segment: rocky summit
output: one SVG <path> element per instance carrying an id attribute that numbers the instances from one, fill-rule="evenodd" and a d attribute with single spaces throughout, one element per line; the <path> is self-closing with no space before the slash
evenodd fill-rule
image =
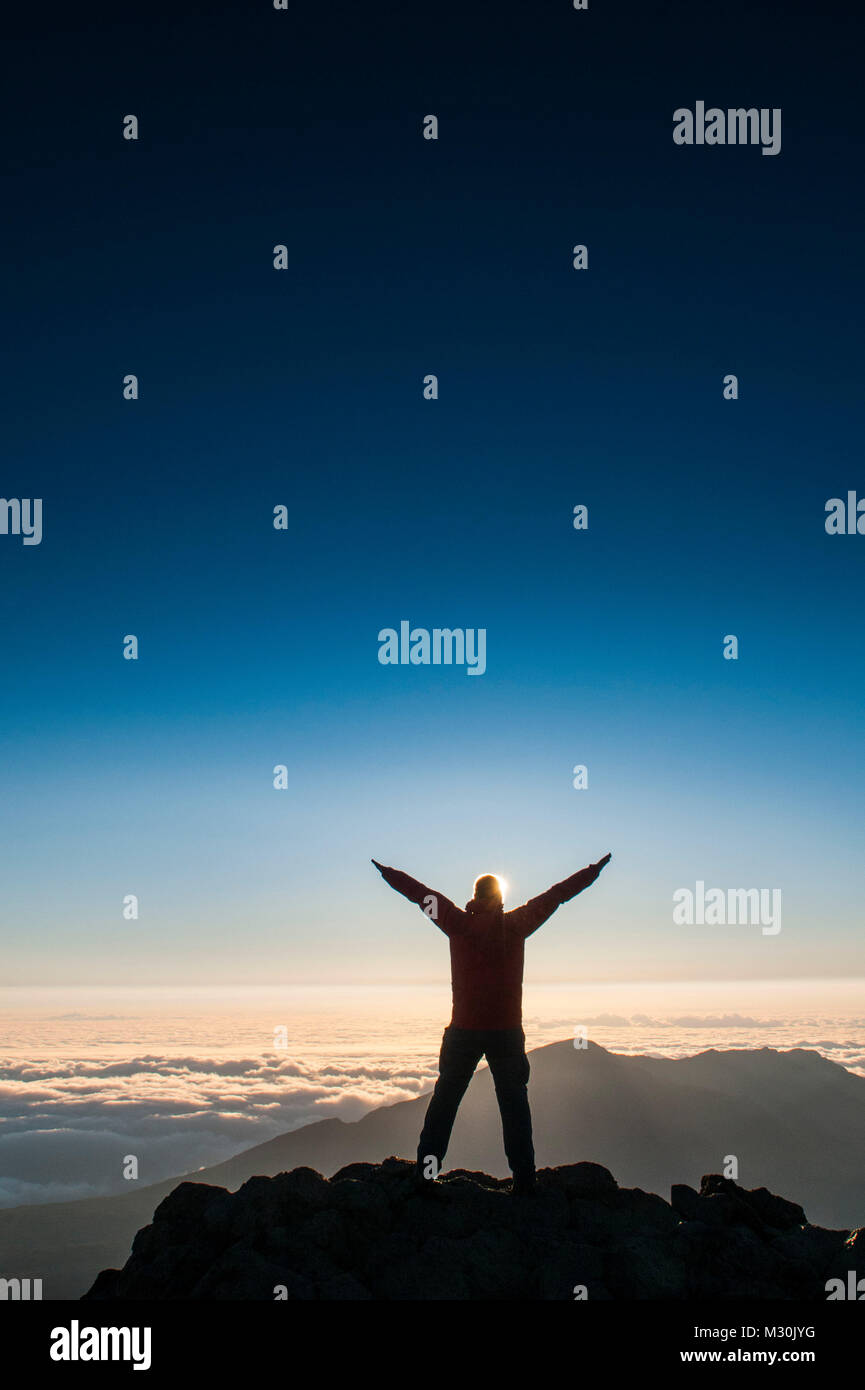
<path id="1" fill-rule="evenodd" d="M 326 1179 L 309 1167 L 247 1181 L 236 1191 L 183 1181 L 157 1206 L 152 1224 L 139 1231 L 124 1269 L 101 1271 L 85 1300 L 442 1300 L 797 1299 L 826 1301 L 826 1282 L 865 1264 L 865 1230 L 828 1230 L 810 1225 L 801 1207 L 761 1188 L 750 1191 L 719 1175 L 704 1176 L 699 1192 L 683 1184 L 672 1187 L 670 1203 L 638 1188 L 621 1189 L 608 1169 L 589 1162 L 539 1170 L 537 1193 L 523 1198 L 509 1193 L 510 1183 L 479 1172 L 452 1170 L 417 1193 L 412 1162 L 391 1157 L 380 1164 L 354 1162 Z"/>

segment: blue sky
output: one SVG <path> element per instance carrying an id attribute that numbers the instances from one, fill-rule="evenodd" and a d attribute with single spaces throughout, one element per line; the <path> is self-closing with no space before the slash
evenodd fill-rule
<path id="1" fill-rule="evenodd" d="M 863 538 L 825 535 L 825 500 L 865 486 L 861 457 L 862 339 L 850 295 L 859 260 L 854 186 L 858 88 L 844 19 L 793 6 L 783 40 L 768 8 L 734 5 L 709 42 L 682 4 L 610 16 L 508 6 L 398 25 L 402 7 L 382 6 L 378 30 L 352 5 L 322 16 L 231 12 L 156 23 L 119 15 L 89 44 L 71 14 L 50 35 L 20 34 L 14 96 L 23 115 L 11 228 L 17 267 L 3 496 L 44 498 L 43 544 L 0 535 L 3 982 L 206 983 L 436 978 L 444 967 L 443 941 L 380 883 L 368 858 L 404 867 L 462 903 L 477 872 L 500 869 L 523 899 L 611 849 L 614 862 L 588 896 L 560 913 L 531 945 L 538 978 L 760 978 L 861 973 Z M 783 153 L 674 146 L 672 110 L 702 100 L 783 108 Z M 785 930 L 675 928 L 671 894 L 699 879 L 721 886 L 782 888 Z M 377 633 L 405 618 L 415 625 L 487 629 L 487 671 L 380 666 Z M 125 112 L 140 114 L 140 141 L 119 138 Z M 125 893 L 140 895 L 141 920 L 121 921 Z M 440 114 L 439 142 L 419 135 L 427 111 Z M 125 373 L 140 375 L 141 399 L 121 400 Z M 124 634 L 139 635 L 139 662 L 120 659 Z M 721 659 L 724 634 L 739 635 L 740 660 Z M 589 271 L 570 268 L 576 242 L 589 245 Z M 740 400 L 721 399 L 725 373 L 739 375 Z M 289 246 L 290 270 L 271 269 L 274 244 Z M 572 789 L 573 764 L 588 764 L 589 790 Z M 422 400 L 422 379 L 438 374 L 440 400 Z M 272 790 L 274 764 L 288 765 L 289 790 Z M 289 529 L 272 530 L 274 505 L 289 507 Z M 571 526 L 576 503 L 589 506 L 588 531 Z M 832 40 L 832 84 L 820 55 Z"/>

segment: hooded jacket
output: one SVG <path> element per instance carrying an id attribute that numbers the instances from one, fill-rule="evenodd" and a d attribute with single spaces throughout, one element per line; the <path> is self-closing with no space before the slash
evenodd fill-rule
<path id="1" fill-rule="evenodd" d="M 473 898 L 462 911 L 443 895 L 432 890 L 404 872 L 374 862 L 389 885 L 419 907 L 449 937 L 453 1004 L 451 1026 L 469 1029 L 514 1029 L 522 1026 L 522 991 L 525 939 L 546 922 L 558 906 L 575 896 L 596 879 L 600 870 L 594 865 L 585 868 L 519 907 L 505 912 L 500 902 L 492 908 Z"/>

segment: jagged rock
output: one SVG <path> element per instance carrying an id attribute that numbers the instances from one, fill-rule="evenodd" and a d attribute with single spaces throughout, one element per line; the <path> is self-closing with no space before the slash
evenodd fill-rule
<path id="1" fill-rule="evenodd" d="M 582 1162 L 540 1171 L 539 1180 L 542 1186 L 553 1184 L 568 1197 L 601 1198 L 618 1192 L 618 1185 L 612 1174 L 603 1165 L 587 1162 Z"/>
<path id="2" fill-rule="evenodd" d="M 846 1285 L 850 1271 L 854 1271 L 854 1281 L 865 1278 L 865 1226 L 851 1232 L 835 1232 L 831 1233 L 840 1237 L 840 1244 L 830 1254 L 826 1278 L 841 1279 Z M 861 1295 L 857 1288 L 857 1302 Z M 865 1294 L 865 1286 L 861 1292 Z"/>
<path id="3" fill-rule="evenodd" d="M 764 1231 L 766 1225 L 748 1203 L 742 1200 L 738 1194 L 725 1189 L 720 1191 L 696 1192 L 685 1184 L 675 1184 L 671 1189 L 671 1204 L 674 1210 L 686 1220 L 701 1222 L 712 1227 L 743 1225 L 759 1233 Z"/>
<path id="4" fill-rule="evenodd" d="M 806 1224 L 807 1219 L 801 1206 L 769 1192 L 765 1187 L 744 1191 L 733 1180 L 717 1175 L 706 1175 L 701 1180 L 700 1196 L 708 1196 L 719 1194 L 726 1194 L 743 1203 L 766 1225 L 784 1230 Z"/>
<path id="5" fill-rule="evenodd" d="M 720 1298 L 825 1299 L 826 1279 L 865 1264 L 863 1231 L 827 1231 L 809 1225 L 802 1208 L 761 1188 L 749 1191 L 716 1174 L 703 1177 L 699 1193 L 684 1184 L 673 1186 L 670 1203 L 639 1189 L 620 1189 L 607 1168 L 584 1162 L 540 1171 L 535 1197 L 514 1198 L 507 1183 L 483 1173 L 453 1170 L 420 1195 L 414 1185 L 414 1162 L 391 1157 L 380 1164 L 350 1163 L 328 1181 L 310 1168 L 247 1180 L 236 1192 L 184 1181 L 156 1208 L 152 1224 L 138 1232 L 124 1269 L 101 1271 L 85 1299 L 342 1300 L 572 1300 L 583 1285 L 590 1300 Z"/>

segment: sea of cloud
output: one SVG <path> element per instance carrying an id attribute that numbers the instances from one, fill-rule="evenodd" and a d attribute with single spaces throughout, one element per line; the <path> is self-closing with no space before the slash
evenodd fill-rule
<path id="1" fill-rule="evenodd" d="M 128 1190 L 123 1167 L 136 1158 L 139 1182 L 150 1183 L 208 1166 L 276 1136 L 331 1116 L 351 1122 L 376 1106 L 413 1098 L 432 1089 L 443 1023 L 441 990 L 404 988 L 372 997 L 369 992 L 274 991 L 243 994 L 123 992 L 117 1008 L 56 1008 L 56 999 L 5 991 L 0 999 L 0 1206 L 61 1201 Z M 865 1077 L 865 1019 L 848 1007 L 855 995 L 843 990 L 809 994 L 773 989 L 767 1010 L 676 1009 L 677 1002 L 695 999 L 695 991 L 564 987 L 531 990 L 524 1026 L 529 1049 L 571 1037 L 582 1027 L 593 1041 L 615 1052 L 669 1057 L 688 1056 L 707 1048 L 808 1047 Z M 626 1003 L 623 1010 L 585 1007 L 610 998 Z M 628 1008 L 640 997 L 650 1005 L 664 1000 L 674 1008 Z"/>

